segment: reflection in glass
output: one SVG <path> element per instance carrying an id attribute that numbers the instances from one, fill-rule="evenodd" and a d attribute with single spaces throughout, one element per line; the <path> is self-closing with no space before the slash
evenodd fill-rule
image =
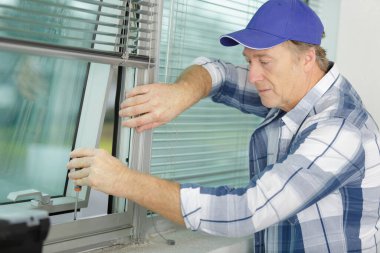
<path id="1" fill-rule="evenodd" d="M 81 99 L 83 94 L 87 76 L 88 63 L 84 62 L 44 57 L 24 55 L 0 51 L 0 203 L 10 202 L 6 199 L 9 192 L 33 189 L 55 196 L 63 195 L 67 170 L 65 169 L 73 143 L 79 115 Z"/>

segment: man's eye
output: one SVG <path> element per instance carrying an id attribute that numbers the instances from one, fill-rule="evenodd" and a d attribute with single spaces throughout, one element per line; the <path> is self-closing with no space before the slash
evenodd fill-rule
<path id="1" fill-rule="evenodd" d="M 269 62 L 267 61 L 261 61 L 259 62 L 263 65 L 269 64 Z"/>

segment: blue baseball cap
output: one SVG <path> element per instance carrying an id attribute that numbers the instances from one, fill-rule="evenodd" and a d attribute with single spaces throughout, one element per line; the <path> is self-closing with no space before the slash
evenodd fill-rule
<path id="1" fill-rule="evenodd" d="M 316 45 L 320 45 L 324 29 L 322 22 L 313 10 L 303 2 L 299 0 L 269 0 L 259 8 L 250 21 L 245 29 L 221 36 L 220 43 L 225 46 L 234 46 L 240 44 L 247 48 L 256 49 L 267 49 L 279 44 L 288 40 L 292 40 Z"/>

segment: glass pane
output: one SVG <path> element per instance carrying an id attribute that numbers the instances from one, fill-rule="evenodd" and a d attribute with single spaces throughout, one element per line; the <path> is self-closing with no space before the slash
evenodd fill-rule
<path id="1" fill-rule="evenodd" d="M 0 183 L 0 203 L 8 202 L 7 195 L 12 192 L 31 189 L 35 189 L 53 196 L 63 196 L 66 180 L 66 167 L 73 144 L 79 116 L 81 99 L 84 91 L 87 76 L 88 62 L 34 56 L 0 51 Z"/>
<path id="2" fill-rule="evenodd" d="M 112 84 L 111 88 L 109 92 L 108 97 L 106 101 L 106 109 L 103 126 L 101 135 L 99 143 L 99 148 L 107 150 L 110 154 L 112 153 L 113 137 L 114 131 L 115 109 L 116 86 L 116 84 Z"/>

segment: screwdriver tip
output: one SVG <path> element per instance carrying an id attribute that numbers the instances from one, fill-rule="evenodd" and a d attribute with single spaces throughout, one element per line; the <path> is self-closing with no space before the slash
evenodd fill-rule
<path id="1" fill-rule="evenodd" d="M 75 189 L 76 193 L 76 197 L 74 211 L 74 222 L 77 218 L 77 211 L 78 203 L 79 193 L 80 189 L 78 190 Z"/>

